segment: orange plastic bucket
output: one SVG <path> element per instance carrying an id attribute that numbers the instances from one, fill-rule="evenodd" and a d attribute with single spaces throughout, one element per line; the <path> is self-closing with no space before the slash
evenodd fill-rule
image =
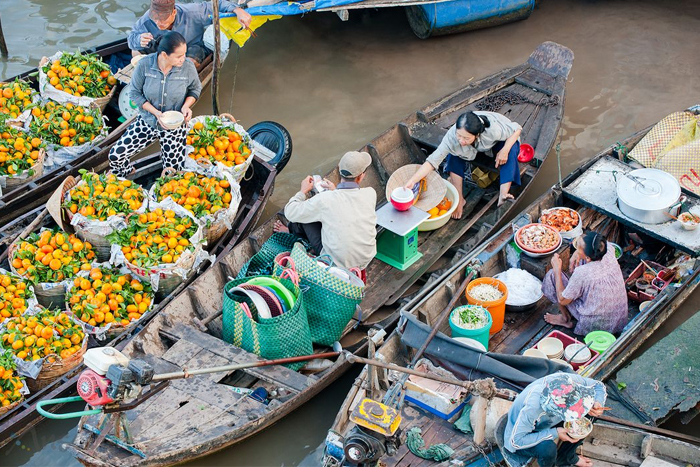
<path id="1" fill-rule="evenodd" d="M 488 334 L 493 335 L 502 329 L 504 323 L 505 311 L 505 304 L 508 294 L 507 286 L 501 281 L 497 279 L 489 277 L 475 279 L 470 282 L 467 287 L 465 293 L 466 298 L 469 304 L 475 305 L 479 305 L 485 308 L 490 312 L 492 319 L 492 325 Z M 496 287 L 503 295 L 500 299 L 493 301 L 484 301 L 473 298 L 470 294 L 470 289 L 480 284 L 488 284 Z"/>

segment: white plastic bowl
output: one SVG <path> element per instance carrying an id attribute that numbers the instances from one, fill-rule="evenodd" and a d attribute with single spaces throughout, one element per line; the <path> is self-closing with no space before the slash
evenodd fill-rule
<path id="1" fill-rule="evenodd" d="M 418 226 L 418 231 L 431 231 L 443 227 L 450 220 L 452 213 L 457 209 L 459 196 L 456 188 L 448 180 L 444 180 L 447 188 L 446 197 L 450 200 L 452 204 L 449 210 L 443 215 L 431 219 L 427 219 Z"/>
<path id="2" fill-rule="evenodd" d="M 537 349 L 545 353 L 548 358 L 556 358 L 562 355 L 563 350 L 564 346 L 561 340 L 554 337 L 547 337 L 538 342 Z"/>
<path id="3" fill-rule="evenodd" d="M 539 350 L 534 348 L 531 348 L 524 351 L 523 356 L 534 357 L 538 358 L 547 359 L 547 357 L 545 353 Z"/>
<path id="4" fill-rule="evenodd" d="M 184 122 L 184 116 L 181 112 L 175 111 L 167 111 L 162 114 L 161 120 L 163 128 L 170 130 L 176 129 L 182 126 Z"/>
<path id="5" fill-rule="evenodd" d="M 486 347 L 480 342 L 474 339 L 463 337 L 454 337 L 453 339 L 459 342 L 468 346 L 476 349 L 485 352 L 487 351 Z"/>
<path id="6" fill-rule="evenodd" d="M 592 355 L 590 350 L 585 344 L 581 343 L 574 343 L 567 346 L 564 351 L 564 356 L 566 360 L 579 364 L 584 363 L 591 359 Z M 571 358 L 575 355 L 575 358 Z M 582 348 L 582 350 L 578 350 Z"/>
<path id="7" fill-rule="evenodd" d="M 698 222 L 688 221 L 683 220 L 684 216 L 685 213 L 679 216 L 678 221 L 683 229 L 690 231 L 694 230 L 698 227 L 699 223 Z"/>

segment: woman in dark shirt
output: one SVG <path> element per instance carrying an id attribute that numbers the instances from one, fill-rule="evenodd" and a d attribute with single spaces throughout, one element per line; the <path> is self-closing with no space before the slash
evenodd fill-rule
<path id="1" fill-rule="evenodd" d="M 160 141 L 164 168 L 169 167 L 177 170 L 182 169 L 187 129 L 185 125 L 173 130 L 163 128 L 161 118 L 164 112 L 174 110 L 180 111 L 184 115 L 186 124 L 192 115 L 191 107 L 199 97 L 202 87 L 194 64 L 186 58 L 187 45 L 183 36 L 176 32 L 168 32 L 158 38 L 157 52 L 140 60 L 135 68 L 131 82 L 131 99 L 138 107 L 139 115 L 109 152 L 110 171 L 118 176 L 125 177 L 134 172 L 130 159 L 156 140 Z"/>

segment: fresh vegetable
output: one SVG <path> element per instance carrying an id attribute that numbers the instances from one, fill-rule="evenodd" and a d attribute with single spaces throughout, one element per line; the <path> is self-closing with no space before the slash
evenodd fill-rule
<path id="1" fill-rule="evenodd" d="M 105 220 L 109 217 L 120 214 L 128 214 L 140 208 L 143 203 L 144 195 L 143 188 L 129 180 L 119 179 L 113 174 L 98 174 L 81 170 L 81 180 L 69 193 L 69 199 L 64 203 L 64 207 L 74 214 L 79 213 L 89 219 Z"/>
<path id="2" fill-rule="evenodd" d="M 186 143 L 196 149 L 188 155 L 195 160 L 202 158 L 206 159 L 213 163 L 219 162 L 229 167 L 244 164 L 249 157 L 251 153 L 250 149 L 245 142 L 240 134 L 231 128 L 224 127 L 220 119 L 216 118 L 206 117 L 204 123 L 200 122 L 195 123 L 187 136 Z"/>
<path id="3" fill-rule="evenodd" d="M 43 145 L 42 140 L 38 138 L 29 136 L 25 133 L 11 127 L 0 126 L 0 175 L 6 175 L 13 176 L 22 175 L 26 171 L 30 176 L 34 174 L 33 166 L 36 165 L 40 154 L 40 150 Z"/>
<path id="4" fill-rule="evenodd" d="M 82 96 L 94 98 L 98 98 L 106 96 L 117 82 L 108 65 L 101 60 L 96 54 L 83 54 L 78 53 L 65 53 L 58 59 L 46 64 L 42 69 L 50 83 L 56 89 L 78 97 Z"/>
<path id="5" fill-rule="evenodd" d="M 110 323 L 128 325 L 130 321 L 139 319 L 149 308 L 153 299 L 153 293 L 150 285 L 133 278 L 130 274 L 123 274 L 116 268 L 93 268 L 86 277 L 79 276 L 74 279 L 73 285 L 68 291 L 66 298 L 70 309 L 77 318 L 93 326 L 103 327 Z"/>
<path id="6" fill-rule="evenodd" d="M 191 172 L 187 172 L 159 178 L 155 183 L 156 201 L 161 201 L 169 196 L 176 202 L 192 213 L 199 217 L 215 213 L 221 209 L 225 209 L 229 207 L 232 197 L 229 181 L 223 178 L 209 177 Z"/>
<path id="7" fill-rule="evenodd" d="M 17 78 L 12 82 L 6 82 L 0 83 L 0 120 L 5 118 L 16 119 L 27 109 L 34 107 L 33 101 L 33 97 L 36 92 L 30 86 L 27 82 Z"/>
<path id="8" fill-rule="evenodd" d="M 179 217 L 171 210 L 157 209 L 147 213 L 129 216 L 126 229 L 114 232 L 107 237 L 110 242 L 120 245 L 127 261 L 137 266 L 149 267 L 177 262 L 183 252 L 195 250 L 190 240 L 197 230 L 194 220 L 189 217 Z"/>
<path id="9" fill-rule="evenodd" d="M 13 274 L 0 274 L 0 315 L 2 319 L 12 317 L 16 317 L 21 315 L 28 309 L 28 303 L 27 299 L 32 297 L 32 293 L 28 288 L 25 280 Z"/>
<path id="10" fill-rule="evenodd" d="M 95 254 L 90 243 L 82 241 L 74 235 L 70 235 L 58 229 L 43 231 L 39 234 L 33 233 L 20 242 L 11 259 L 12 265 L 18 274 L 34 283 L 45 283 L 58 282 L 74 276 L 82 269 L 91 269 L 90 263 L 95 258 Z"/>
<path id="11" fill-rule="evenodd" d="M 4 323 L 4 329 L 0 335 L 0 340 L 6 349 L 11 349 L 15 356 L 22 360 L 31 361 L 46 357 L 49 362 L 55 361 L 57 356 L 61 359 L 66 359 L 81 349 L 85 336 L 82 326 L 71 320 L 69 316 L 64 312 L 49 310 L 45 309 L 34 315 L 10 318 Z"/>
<path id="12" fill-rule="evenodd" d="M 63 105 L 51 101 L 32 109 L 33 118 L 30 127 L 31 133 L 38 136 L 46 143 L 68 147 L 85 144 L 95 139 L 103 130 L 103 120 L 99 108 L 95 107 L 86 108 L 68 103 Z"/>
<path id="13" fill-rule="evenodd" d="M 487 310 L 481 306 L 475 305 L 464 305 L 453 310 L 451 321 L 458 326 L 467 329 L 479 329 L 485 326 L 488 322 Z"/>
<path id="14" fill-rule="evenodd" d="M 16 374 L 16 363 L 13 358 L 10 350 L 0 351 L 0 406 L 6 407 L 22 399 L 23 395 L 20 391 L 24 385 L 23 378 Z"/>

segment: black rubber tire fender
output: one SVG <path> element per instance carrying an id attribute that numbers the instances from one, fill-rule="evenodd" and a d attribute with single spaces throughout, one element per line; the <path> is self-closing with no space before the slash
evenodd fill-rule
<path id="1" fill-rule="evenodd" d="M 272 151 L 276 154 L 274 158 L 268 162 L 276 167 L 278 175 L 283 170 L 291 157 L 293 149 L 291 135 L 285 127 L 278 123 L 271 121 L 264 121 L 252 125 L 247 131 L 251 138 Z"/>

